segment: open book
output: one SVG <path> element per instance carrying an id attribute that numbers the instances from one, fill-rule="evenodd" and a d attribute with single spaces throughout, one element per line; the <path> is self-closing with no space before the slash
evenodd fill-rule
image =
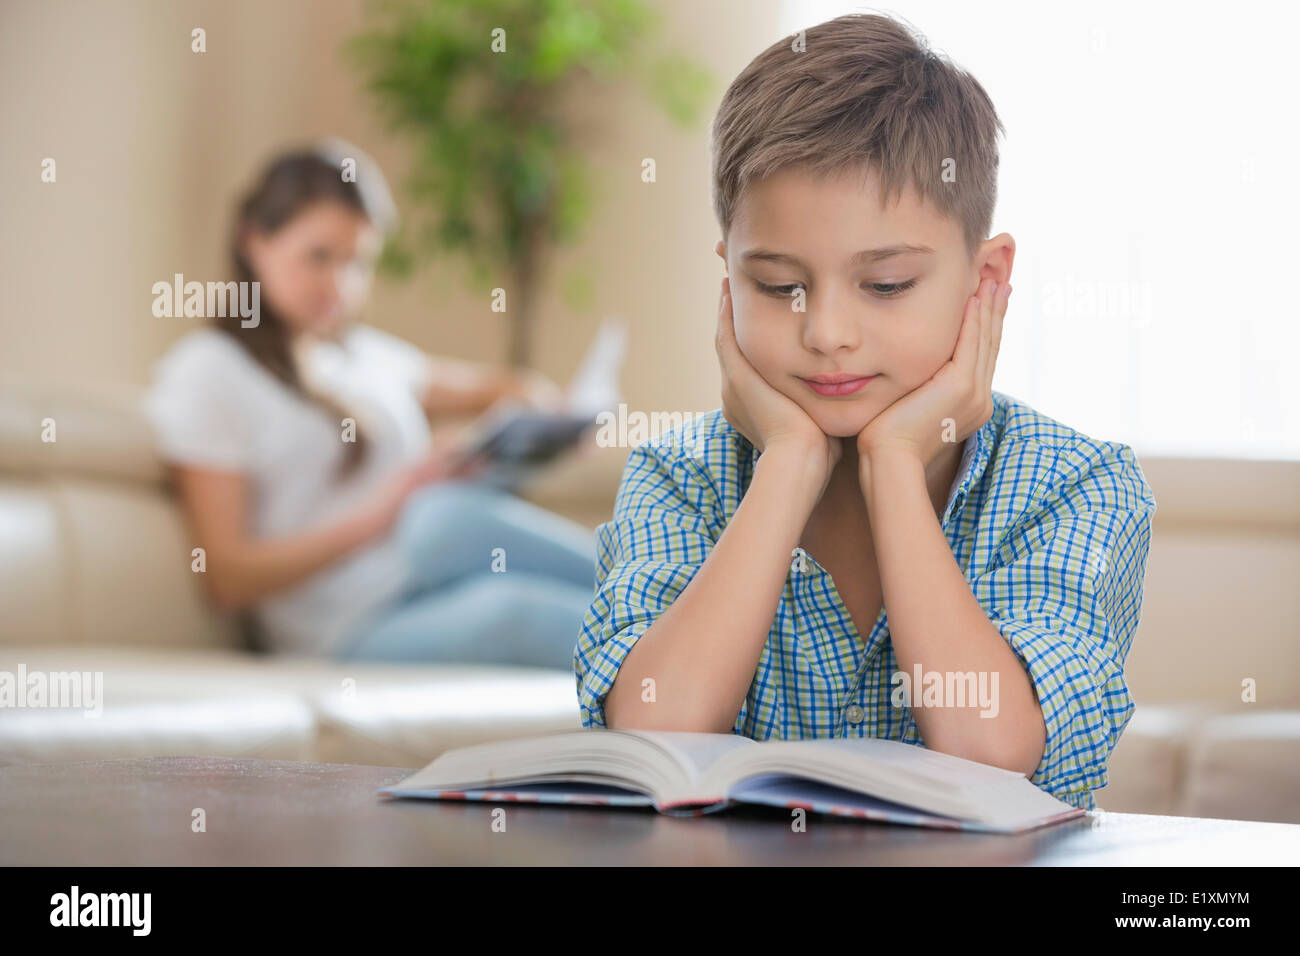
<path id="1" fill-rule="evenodd" d="M 597 417 L 601 412 L 614 409 L 620 399 L 619 376 L 624 361 L 627 334 L 626 323 L 620 319 L 605 319 L 566 390 L 564 407 L 557 412 L 540 411 L 521 402 L 502 402 L 471 425 L 460 464 L 481 456 L 487 465 L 478 480 L 507 489 L 514 489 L 534 472 L 576 445 L 587 431 L 597 426 Z"/>
<path id="2" fill-rule="evenodd" d="M 872 738 L 755 741 L 736 734 L 594 729 L 482 744 L 448 751 L 420 771 L 377 793 L 396 797 L 650 807 L 669 815 L 697 815 L 723 810 L 735 804 L 760 804 L 877 821 L 939 828 L 1014 833 L 1077 817 L 1086 812 L 1049 795 L 1020 774 L 904 743 Z"/>

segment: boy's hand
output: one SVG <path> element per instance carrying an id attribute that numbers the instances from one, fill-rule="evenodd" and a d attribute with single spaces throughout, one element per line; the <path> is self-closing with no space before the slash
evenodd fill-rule
<path id="1" fill-rule="evenodd" d="M 963 441 L 990 419 L 993 409 L 991 384 L 1011 287 L 1008 283 L 999 287 L 993 278 L 981 281 L 977 296 L 968 299 L 953 357 L 927 382 L 898 399 L 872 420 L 858 435 L 857 444 L 861 463 L 866 464 L 873 454 L 898 452 L 915 457 L 928 469 L 943 451 L 944 420 L 953 419 L 956 441 Z"/>
<path id="2" fill-rule="evenodd" d="M 768 384 L 741 352 L 734 332 L 734 317 L 728 277 L 723 277 L 715 344 L 721 367 L 723 409 L 726 420 L 762 452 L 775 444 L 794 444 L 817 454 L 819 463 L 824 459 L 827 479 L 842 451 L 841 440 L 827 435 L 798 404 Z"/>

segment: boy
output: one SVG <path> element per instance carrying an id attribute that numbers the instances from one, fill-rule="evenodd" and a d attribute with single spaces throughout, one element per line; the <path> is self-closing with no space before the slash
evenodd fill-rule
<path id="1" fill-rule="evenodd" d="M 596 590 L 574 653 L 583 726 L 739 733 L 753 739 L 874 736 L 907 742 L 1020 772 L 1070 805 L 1093 809 L 1110 753 L 1135 709 L 1122 670 L 1139 617 L 1154 500 L 1133 452 L 1123 444 L 1094 440 L 991 388 L 1016 245 L 1007 233 L 987 239 L 996 193 L 998 116 L 976 80 L 925 49 L 903 26 L 886 17 L 850 14 L 809 29 L 802 51 L 780 41 L 758 56 L 728 88 L 712 128 L 714 204 L 723 236 L 715 248 L 725 265 L 716 342 L 722 373 L 722 408 L 631 451 L 611 520 L 598 528 Z"/>

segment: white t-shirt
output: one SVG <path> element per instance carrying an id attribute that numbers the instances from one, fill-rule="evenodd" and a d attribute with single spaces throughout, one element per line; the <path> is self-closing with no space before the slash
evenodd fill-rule
<path id="1" fill-rule="evenodd" d="M 286 387 L 225 332 L 205 327 L 183 336 L 154 367 L 154 383 L 145 400 L 145 412 L 154 427 L 162 457 L 178 463 L 244 471 L 251 480 L 251 531 L 258 538 L 289 536 L 326 527 L 367 503 L 399 466 L 429 452 L 431 432 L 419 399 L 431 373 L 426 355 L 413 345 L 370 326 L 352 325 L 338 344 L 314 340 L 296 347 L 298 365 L 308 389 L 333 396 L 364 432 L 368 446 L 364 460 L 347 479 L 335 475 L 344 453 L 343 426 L 327 410 Z M 326 656 L 365 614 L 400 591 L 407 574 L 406 560 L 392 534 L 349 554 L 287 590 L 267 597 L 255 607 L 257 618 L 273 650 Z"/>

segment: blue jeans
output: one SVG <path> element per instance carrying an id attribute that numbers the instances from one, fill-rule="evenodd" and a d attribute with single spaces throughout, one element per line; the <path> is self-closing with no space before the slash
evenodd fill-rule
<path id="1" fill-rule="evenodd" d="M 430 485 L 410 497 L 394 532 L 409 560 L 410 576 L 400 597 L 377 610 L 340 646 L 339 659 L 536 666 L 572 670 L 574 651 L 585 614 L 594 595 L 594 533 L 581 525 L 506 492 L 468 481 L 452 480 Z"/>

